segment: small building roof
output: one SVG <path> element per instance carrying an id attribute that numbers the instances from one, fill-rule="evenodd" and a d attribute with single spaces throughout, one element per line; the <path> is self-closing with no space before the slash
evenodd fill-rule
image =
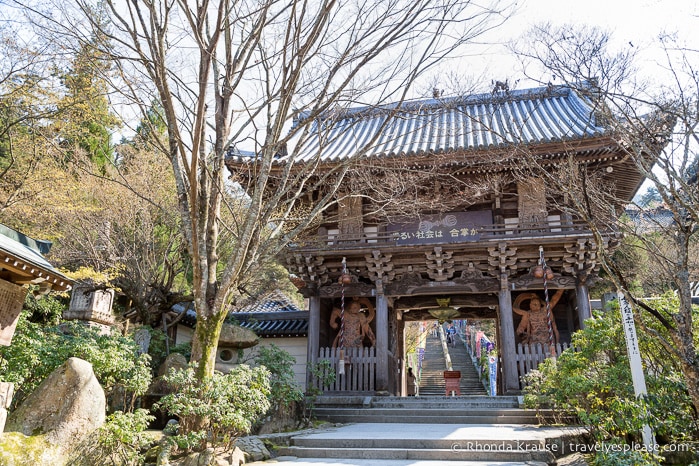
<path id="1" fill-rule="evenodd" d="M 632 206 L 627 206 L 625 213 L 634 229 L 637 234 L 642 234 L 661 231 L 673 225 L 675 221 L 673 212 L 664 206 L 661 205 L 656 207 L 643 209 Z"/>
<path id="2" fill-rule="evenodd" d="M 4 225 L 0 225 L 0 277 L 17 284 L 38 284 L 61 291 L 66 291 L 71 289 L 73 281 L 51 265 L 43 255 L 49 252 L 52 243 L 46 241 L 36 240 L 25 235 Z"/>
<path id="3" fill-rule="evenodd" d="M 297 312 L 301 310 L 296 304 L 292 302 L 290 298 L 280 290 L 273 290 L 256 300 L 252 303 L 243 307 L 232 313 L 236 314 L 271 313 L 286 312 Z"/>
<path id="4" fill-rule="evenodd" d="M 308 311 L 302 310 L 295 304 L 280 290 L 273 290 L 259 299 L 237 311 L 232 312 L 228 315 L 234 318 L 240 327 L 252 330 L 260 337 L 293 337 L 308 336 Z M 189 327 L 194 328 L 196 324 L 196 314 L 191 303 L 178 303 L 171 309 L 178 314 L 185 312 L 185 316 L 181 317 L 180 323 Z"/>
<path id="5" fill-rule="evenodd" d="M 273 290 L 265 295 L 255 302 L 242 308 L 238 311 L 231 313 L 241 327 L 253 330 L 258 336 L 267 338 L 272 337 L 292 337 L 307 336 L 308 330 L 308 311 L 301 310 L 286 294 L 279 290 Z"/>
<path id="6" fill-rule="evenodd" d="M 316 117 L 310 130 L 310 136 L 296 149 L 295 162 L 311 161 L 336 162 L 355 156 L 361 151 L 366 158 L 445 153 L 489 149 L 520 145 L 557 143 L 601 136 L 609 131 L 598 119 L 590 100 L 569 87 L 549 86 L 538 88 L 464 96 L 415 100 L 394 104 L 338 109 Z M 233 162 L 254 161 L 254 154 L 232 149 L 227 156 Z M 311 117 L 308 113 L 300 113 L 297 123 Z M 277 160 L 282 164 L 287 156 L 281 153 Z"/>
<path id="7" fill-rule="evenodd" d="M 253 331 L 259 336 L 264 338 L 277 337 L 302 337 L 308 335 L 308 311 L 299 311 L 295 312 L 268 313 L 263 316 L 250 314 L 244 315 L 237 315 L 238 323 L 241 327 L 249 329 Z"/>

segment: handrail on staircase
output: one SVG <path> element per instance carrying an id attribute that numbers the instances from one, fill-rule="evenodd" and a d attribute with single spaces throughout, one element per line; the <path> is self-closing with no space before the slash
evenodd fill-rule
<path id="1" fill-rule="evenodd" d="M 440 324 L 439 329 L 440 339 L 444 355 L 445 356 L 446 370 L 450 371 L 453 370 L 453 367 L 446 340 L 446 334 L 442 326 Z"/>

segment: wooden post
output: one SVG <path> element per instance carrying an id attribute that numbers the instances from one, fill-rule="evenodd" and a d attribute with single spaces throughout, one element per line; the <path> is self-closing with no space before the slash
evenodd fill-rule
<path id="1" fill-rule="evenodd" d="M 591 317 L 591 308 L 589 296 L 589 291 L 587 286 L 585 282 L 578 281 L 576 285 L 576 300 L 578 312 L 579 326 L 580 330 L 585 328 L 585 320 L 590 319 Z"/>
<path id="2" fill-rule="evenodd" d="M 625 336 L 633 386 L 636 398 L 643 398 L 647 396 L 647 391 L 643 369 L 642 362 L 635 325 L 633 311 L 624 294 L 621 290 L 617 290 L 620 307 L 622 321 L 624 328 Z M 657 446 L 654 434 L 648 424 L 644 424 L 642 430 L 642 437 L 646 451 L 653 452 L 657 452 Z"/>
<path id="3" fill-rule="evenodd" d="M 389 386 L 388 342 L 389 338 L 388 329 L 388 303 L 385 295 L 381 292 L 377 292 L 376 303 L 376 347 L 377 351 L 376 384 L 376 391 L 388 394 Z M 380 291 L 382 287 L 376 286 Z"/>
<path id="4" fill-rule="evenodd" d="M 498 372 L 497 383 L 497 395 L 504 395 L 504 388 L 503 377 L 499 375 L 502 373 L 502 368 L 500 363 L 498 363 L 497 367 Z M 495 325 L 495 344 L 498 349 L 502 348 L 502 333 L 499 325 Z"/>
<path id="5" fill-rule="evenodd" d="M 499 301 L 500 339 L 501 345 L 502 367 L 504 394 L 507 395 L 518 393 L 520 389 L 516 361 L 515 337 L 513 319 L 513 315 L 511 294 L 507 277 L 505 274 L 501 274 L 501 288 L 498 294 Z"/>
<path id="6" fill-rule="evenodd" d="M 392 394 L 398 396 L 406 396 L 405 387 L 406 375 L 408 367 L 405 360 L 406 353 L 405 346 L 405 323 L 400 315 L 400 314 L 396 314 L 396 323 L 395 327 L 396 341 L 395 358 L 397 363 L 397 367 L 394 376 L 395 380 L 392 385 L 393 387 Z M 402 319 L 398 320 L 399 315 Z M 412 368 L 415 370 L 418 368 Z"/>
<path id="7" fill-rule="evenodd" d="M 317 363 L 319 355 L 320 318 L 320 296 L 311 296 L 309 299 L 309 322 L 308 326 L 307 357 L 307 361 L 313 366 Z M 306 385 L 308 391 L 315 385 L 311 371 L 307 371 L 307 383 Z"/>

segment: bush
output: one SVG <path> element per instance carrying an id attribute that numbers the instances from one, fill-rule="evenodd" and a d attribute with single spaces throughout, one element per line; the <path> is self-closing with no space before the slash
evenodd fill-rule
<path id="1" fill-rule="evenodd" d="M 130 339 L 117 335 L 99 335 L 97 331 L 79 323 L 69 323 L 59 326 L 45 327 L 29 321 L 27 312 L 23 312 L 20 317 L 12 344 L 7 347 L 0 347 L 0 380 L 15 383 L 15 395 L 12 402 L 12 410 L 20 405 L 29 394 L 53 371 L 71 357 L 78 357 L 91 363 L 96 377 L 104 389 L 111 406 L 119 405 L 123 407 L 132 408 L 136 397 L 145 393 L 151 380 L 149 361 L 148 355 L 139 355 L 136 344 Z"/>
<path id="2" fill-rule="evenodd" d="M 178 353 L 183 355 L 189 361 L 191 354 L 191 342 L 181 343 L 177 345 L 169 344 L 169 353 L 164 339 L 168 338 L 162 330 L 158 328 L 153 328 L 146 326 L 145 328 L 148 330 L 151 336 L 148 352 L 151 358 L 151 364 L 153 371 L 153 375 L 156 376 L 158 370 L 169 354 Z"/>
<path id="3" fill-rule="evenodd" d="M 162 409 L 179 418 L 179 431 L 172 437 L 178 448 L 186 451 L 205 449 L 209 444 L 229 448 L 238 436 L 249 433 L 252 426 L 270 407 L 269 397 L 270 393 L 270 373 L 265 367 L 250 368 L 246 365 L 239 365 L 226 375 L 216 371 L 214 376 L 203 382 L 195 377 L 195 365 L 191 364 L 188 368 L 180 370 L 171 370 L 164 378 L 169 385 L 174 388 L 175 392 L 165 396 L 155 405 L 156 409 Z"/>
<path id="4" fill-rule="evenodd" d="M 293 365 L 296 361 L 289 353 L 272 344 L 268 347 L 259 347 L 255 361 L 257 365 L 265 367 L 270 373 L 270 393 L 269 398 L 271 406 L 270 412 L 282 421 L 288 419 L 291 415 L 293 404 L 303 399 L 303 392 L 295 381 L 294 376 Z"/>
<path id="5" fill-rule="evenodd" d="M 661 458 L 648 452 L 637 450 L 628 450 L 617 451 L 612 447 L 620 447 L 620 444 L 623 445 L 623 440 L 618 443 L 603 443 L 591 461 L 590 466 L 654 466 L 660 464 Z"/>
<path id="6" fill-rule="evenodd" d="M 525 404 L 530 407 L 550 407 L 556 410 L 576 414 L 582 424 L 591 426 L 594 439 L 598 442 L 616 440 L 641 443 L 640 432 L 644 423 L 649 425 L 661 443 L 682 441 L 699 436 L 699 428 L 688 392 L 675 358 L 664 349 L 650 332 L 638 331 L 639 344 L 645 367 L 648 396 L 643 399 L 635 398 L 619 309 L 596 315 L 595 319 L 587 321 L 587 327 L 573 335 L 572 346 L 578 350 L 568 349 L 556 361 L 548 359 L 525 378 Z M 637 452 L 615 454 L 607 452 L 604 458 L 600 456 L 598 464 L 655 464 L 636 461 Z M 644 326 L 654 325 L 650 319 Z M 653 332 L 662 332 L 658 327 Z"/>
<path id="7" fill-rule="evenodd" d="M 118 466 L 134 466 L 143 464 L 145 459 L 144 451 L 153 441 L 143 434 L 154 418 L 146 410 L 138 409 L 132 413 L 116 412 L 108 417 L 105 424 L 89 437 L 74 453 L 70 463 L 75 466 L 109 465 Z"/>

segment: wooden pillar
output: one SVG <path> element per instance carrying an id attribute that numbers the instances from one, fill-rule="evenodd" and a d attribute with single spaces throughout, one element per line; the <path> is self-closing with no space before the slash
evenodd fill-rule
<path id="1" fill-rule="evenodd" d="M 406 357 L 405 340 L 405 324 L 400 314 L 395 314 L 396 316 L 395 332 L 396 338 L 396 348 L 394 352 L 394 357 L 396 361 L 396 367 L 394 375 L 395 380 L 393 384 L 392 394 L 398 396 L 405 396 L 405 385 L 407 366 L 405 358 Z"/>
<path id="2" fill-rule="evenodd" d="M 499 301 L 499 318 L 502 366 L 504 394 L 509 395 L 517 393 L 520 391 L 516 358 L 515 337 L 512 306 L 512 300 L 507 277 L 504 273 L 501 276 L 501 288 L 498 295 Z"/>
<path id="3" fill-rule="evenodd" d="M 578 311 L 579 325 L 580 329 L 585 329 L 585 320 L 592 318 L 591 311 L 591 306 L 589 296 L 589 290 L 585 282 L 579 280 L 576 285 L 576 302 Z"/>
<path id="4" fill-rule="evenodd" d="M 317 363 L 319 355 L 320 320 L 320 296 L 311 296 L 309 299 L 309 322 L 308 326 L 307 357 L 307 361 L 313 366 Z M 310 390 L 315 384 L 311 371 L 307 371 L 307 390 Z"/>
<path id="5" fill-rule="evenodd" d="M 377 356 L 376 377 L 376 393 L 388 394 L 389 390 L 389 361 L 388 344 L 389 340 L 388 323 L 388 302 L 379 285 L 376 300 L 376 352 Z"/>
<path id="6" fill-rule="evenodd" d="M 497 369 L 498 371 L 497 382 L 497 395 L 503 395 L 505 391 L 504 387 L 503 378 L 500 374 L 504 373 L 502 363 L 498 361 L 498 365 Z M 496 321 L 495 330 L 495 340 L 496 348 L 501 349 L 503 348 L 502 343 L 502 333 L 500 327 Z"/>

